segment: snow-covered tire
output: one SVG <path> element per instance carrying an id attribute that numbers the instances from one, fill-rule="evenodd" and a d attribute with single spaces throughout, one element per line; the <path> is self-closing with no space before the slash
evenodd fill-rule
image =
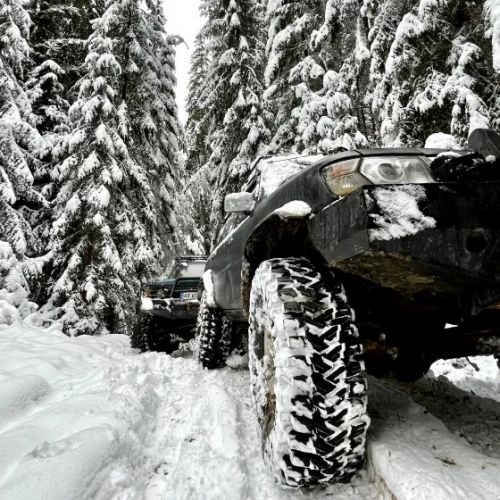
<path id="1" fill-rule="evenodd" d="M 232 332 L 232 321 L 224 315 L 221 310 L 208 307 L 206 300 L 206 294 L 203 292 L 199 307 L 196 329 L 196 357 L 202 366 L 209 369 L 214 369 L 223 366 L 230 352 Z"/>
<path id="2" fill-rule="evenodd" d="M 174 350 L 174 346 L 171 341 L 172 333 L 171 325 L 166 321 L 148 313 L 141 312 L 139 319 L 131 336 L 131 347 L 139 349 L 142 352 L 152 351 L 170 353 Z"/>
<path id="3" fill-rule="evenodd" d="M 363 464 L 366 434 L 369 424 L 367 412 L 367 390 L 361 346 L 344 290 L 329 271 L 321 272 L 304 257 L 266 260 L 258 268 L 252 282 L 249 319 L 249 360 L 252 396 L 258 419 L 263 456 L 279 482 L 292 487 L 308 486 L 328 482 L 347 482 Z"/>

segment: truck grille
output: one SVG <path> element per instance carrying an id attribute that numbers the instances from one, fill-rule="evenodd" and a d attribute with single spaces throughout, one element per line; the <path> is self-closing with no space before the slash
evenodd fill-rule
<path id="1" fill-rule="evenodd" d="M 150 296 L 152 299 L 155 298 L 170 298 L 171 296 L 172 288 L 171 286 L 159 285 L 148 285 L 147 288 L 150 292 Z"/>

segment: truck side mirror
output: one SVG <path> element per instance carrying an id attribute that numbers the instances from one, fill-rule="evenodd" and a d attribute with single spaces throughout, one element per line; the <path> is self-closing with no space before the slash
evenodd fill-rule
<path id="1" fill-rule="evenodd" d="M 247 192 L 241 192 L 239 193 L 233 193 L 229 194 L 225 197 L 224 204 L 224 209 L 226 213 L 252 212 L 255 207 L 255 202 L 254 198 L 252 194 Z"/>

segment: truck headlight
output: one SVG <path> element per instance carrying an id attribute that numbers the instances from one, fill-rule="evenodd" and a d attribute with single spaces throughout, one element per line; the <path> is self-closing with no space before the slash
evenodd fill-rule
<path id="1" fill-rule="evenodd" d="M 374 158 L 367 158 L 363 159 L 360 169 L 360 173 L 369 180 L 375 184 L 411 184 L 434 183 L 435 181 L 432 177 L 428 164 L 420 157 L 376 157 Z"/>
<path id="2" fill-rule="evenodd" d="M 374 184 L 411 184 L 432 183 L 436 182 L 432 177 L 428 163 L 425 159 L 417 156 L 399 157 L 380 156 L 376 157 L 366 157 L 340 161 L 326 167 L 323 172 L 327 185 L 336 196 L 344 196 L 353 192 L 362 186 Z"/>
<path id="3" fill-rule="evenodd" d="M 357 171 L 358 169 L 359 159 L 353 159 L 351 160 L 343 161 L 330 165 L 325 168 L 323 173 L 327 184 L 333 193 L 339 196 L 344 196 L 367 184 L 371 183 Z"/>

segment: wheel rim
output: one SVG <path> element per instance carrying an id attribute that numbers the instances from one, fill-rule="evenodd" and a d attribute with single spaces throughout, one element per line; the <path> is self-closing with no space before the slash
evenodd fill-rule
<path id="1" fill-rule="evenodd" d="M 267 439 L 272 431 L 276 417 L 276 404 L 275 381 L 276 377 L 275 356 L 275 348 L 270 326 L 266 325 L 264 329 L 264 347 L 263 366 L 267 389 L 266 400 L 266 407 L 264 413 L 264 437 Z"/>

